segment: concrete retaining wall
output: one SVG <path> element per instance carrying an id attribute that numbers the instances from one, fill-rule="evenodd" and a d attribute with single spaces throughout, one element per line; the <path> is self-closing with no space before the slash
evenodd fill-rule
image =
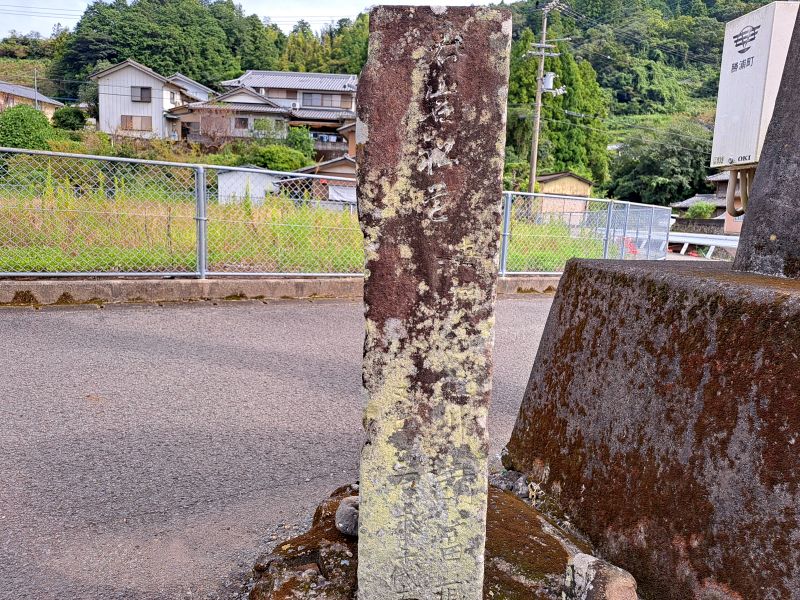
<path id="1" fill-rule="evenodd" d="M 334 298 L 362 298 L 363 280 L 358 277 L 330 278 L 226 278 L 199 280 L 195 279 L 71 279 L 12 279 L 0 280 L 0 305 L 33 306 L 68 304 L 93 304 L 144 302 L 150 303 L 207 300 Z M 498 289 L 499 294 L 516 294 L 554 292 L 558 284 L 559 276 L 530 277 L 529 276 L 500 278 Z"/>

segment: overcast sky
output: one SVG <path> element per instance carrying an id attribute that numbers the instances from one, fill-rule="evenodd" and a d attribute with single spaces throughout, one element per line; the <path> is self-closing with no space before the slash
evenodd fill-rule
<path id="1" fill-rule="evenodd" d="M 352 18 L 372 4 L 431 4 L 424 2 L 417 2 L 406 0 L 381 0 L 377 3 L 366 0 L 334 0 L 330 1 L 310 0 L 240 0 L 247 14 L 255 13 L 262 17 L 269 17 L 285 31 L 289 31 L 294 23 L 301 19 L 309 21 L 315 30 L 325 23 L 344 17 Z M 24 33 L 31 31 L 37 31 L 47 36 L 57 22 L 70 28 L 75 25 L 84 9 L 90 3 L 86 0 L 50 0 L 31 0 L 31 4 L 26 4 L 24 0 L 0 0 L 0 18 L 3 22 L 3 31 L 14 30 Z M 435 4 L 457 5 L 488 4 L 479 0 L 470 1 L 454 0 L 434 0 Z"/>

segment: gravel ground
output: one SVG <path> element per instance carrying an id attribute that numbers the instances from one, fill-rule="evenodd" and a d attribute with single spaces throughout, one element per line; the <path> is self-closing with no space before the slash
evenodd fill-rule
<path id="1" fill-rule="evenodd" d="M 283 301 L 206 303 L 158 306 L 122 306 L 0 310 L 0 370 L 0 599 L 70 600 L 236 598 L 236 584 L 261 552 L 305 526 L 318 502 L 337 486 L 356 480 L 360 440 L 362 315 L 360 303 L 337 301 Z M 493 453 L 498 453 L 510 434 L 551 301 L 549 296 L 500 299 L 497 319 L 495 387 L 490 423 Z"/>

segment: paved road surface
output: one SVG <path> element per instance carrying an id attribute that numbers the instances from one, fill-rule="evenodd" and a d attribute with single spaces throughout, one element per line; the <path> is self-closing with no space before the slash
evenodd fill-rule
<path id="1" fill-rule="evenodd" d="M 228 583 L 250 567 L 258 554 L 306 523 L 317 503 L 336 486 L 355 480 L 360 439 L 360 365 L 362 326 L 360 303 L 335 301 L 181 305 L 0 310 L 0 599 L 72 600 L 228 598 Z M 501 300 L 498 305 L 495 390 L 490 422 L 493 452 L 499 452 L 510 433 L 551 299 L 540 297 Z"/>

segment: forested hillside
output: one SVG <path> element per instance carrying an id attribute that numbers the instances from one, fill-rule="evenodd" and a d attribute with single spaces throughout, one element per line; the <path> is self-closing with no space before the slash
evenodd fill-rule
<path id="1" fill-rule="evenodd" d="M 570 169 L 593 179 L 616 197 L 664 204 L 703 189 L 702 179 L 708 159 L 724 23 L 764 3 L 739 0 L 576 0 L 552 15 L 547 39 L 556 40 L 558 56 L 546 59 L 546 69 L 557 73 L 556 85 L 566 86 L 566 95 L 545 98 L 540 151 L 541 172 Z M 87 77 L 96 69 L 131 57 L 163 73 L 181 72 L 212 87 L 249 69 L 358 73 L 366 58 L 368 26 L 367 15 L 336 21 L 316 30 L 302 20 L 287 35 L 264 15 L 248 15 L 231 0 L 116 0 L 92 3 L 72 32 L 59 28 L 49 37 L 13 34 L 0 43 L 0 78 L 31 86 L 31 70 L 10 64 L 36 60 L 42 89 L 63 100 L 92 100 L 93 88 Z M 529 54 L 531 44 L 539 39 L 542 15 L 535 0 L 510 3 L 514 18 L 514 40 L 509 97 L 507 185 L 523 188 L 526 184 L 533 102 L 536 83 L 536 59 Z M 650 158 L 645 173 L 636 157 L 642 154 Z"/>

